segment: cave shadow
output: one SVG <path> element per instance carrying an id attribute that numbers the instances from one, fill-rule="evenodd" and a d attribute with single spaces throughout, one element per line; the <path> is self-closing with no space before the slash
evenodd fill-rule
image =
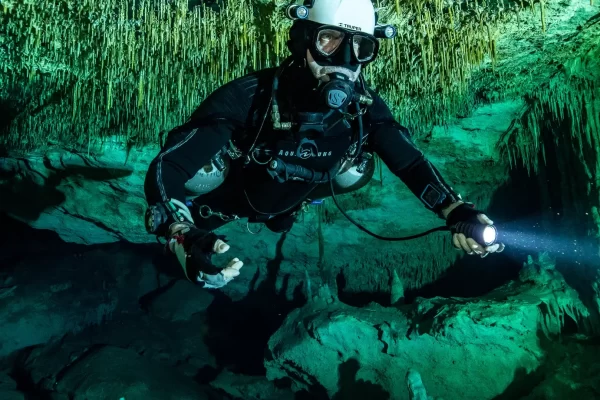
<path id="1" fill-rule="evenodd" d="M 356 358 L 352 358 L 342 363 L 338 366 L 338 391 L 333 397 L 329 397 L 325 388 L 317 382 L 313 382 L 309 390 L 303 390 L 295 393 L 294 400 L 362 400 L 366 399 L 373 400 L 390 400 L 390 394 L 384 390 L 382 386 L 362 379 L 357 379 L 356 376 L 360 368 L 360 363 Z"/>
<path id="2" fill-rule="evenodd" d="M 576 322 L 569 316 L 565 314 L 564 319 L 565 322 L 560 334 L 545 334 L 541 326 L 537 329 L 537 337 L 539 345 L 544 354 L 544 358 L 539 366 L 535 369 L 529 372 L 523 367 L 519 368 L 515 371 L 513 380 L 509 386 L 500 394 L 494 397 L 493 400 L 510 400 L 523 398 L 528 396 L 545 380 L 551 377 L 553 373 L 557 372 L 562 362 L 569 357 L 562 342 L 564 337 L 568 337 L 579 332 L 579 328 Z M 546 317 L 551 315 L 547 305 L 540 303 L 539 307 L 541 315 L 541 321 L 545 321 Z M 585 397 L 578 397 L 573 393 L 568 398 L 587 398 Z"/>
<path id="3" fill-rule="evenodd" d="M 118 257 L 124 253 L 134 264 L 126 264 L 127 273 L 122 277 L 135 285 L 139 276 L 140 286 L 131 291 L 125 286 L 119 289 L 118 309 L 130 312 L 129 307 L 137 311 L 139 289 L 148 295 L 142 296 L 142 300 L 151 300 L 152 290 L 155 286 L 146 278 L 149 273 L 148 262 L 162 251 L 151 244 L 128 242 L 124 240 L 110 243 L 99 243 L 89 245 L 64 241 L 57 232 L 47 229 L 37 229 L 0 211 L 0 290 L 31 284 L 49 287 L 59 274 L 70 277 L 66 282 L 79 287 L 89 285 L 91 280 L 103 279 L 107 286 L 103 290 L 115 284 L 121 272 L 113 265 L 105 263 L 111 256 Z"/>
<path id="4" fill-rule="evenodd" d="M 7 136 L 11 124 L 14 119 L 18 114 L 18 112 L 14 106 L 6 100 L 0 99 L 0 138 Z M 4 146 L 0 146 L 0 157 L 8 151 L 4 147 Z"/>
<path id="5" fill-rule="evenodd" d="M 390 394 L 384 390 L 381 386 L 361 379 L 357 379 L 356 376 L 360 368 L 360 364 L 358 360 L 352 358 L 342 363 L 341 363 L 338 369 L 339 373 L 339 380 L 338 384 L 339 390 L 332 398 L 332 400 L 361 400 L 367 398 L 371 400 L 390 400 Z"/>
<path id="6" fill-rule="evenodd" d="M 51 175 L 44 179 L 43 184 L 37 183 L 32 177 L 28 176 L 18 179 L 19 174 L 15 171 L 11 172 L 0 170 L 0 179 L 7 181 L 6 183 L 0 184 L 0 192 L 2 195 L 0 198 L 0 209 L 22 220 L 33 222 L 37 220 L 44 210 L 61 205 L 66 199 L 66 195 L 57 188 L 63 179 L 56 175 Z"/>
<path id="7" fill-rule="evenodd" d="M 78 180 L 108 181 L 129 176 L 133 173 L 133 169 L 125 169 L 102 167 L 90 165 L 83 166 L 63 165 L 59 168 L 53 167 L 48 159 L 44 159 L 44 166 L 49 171 L 47 177 L 38 172 L 30 165 L 30 161 L 20 157 L 19 162 L 23 163 L 25 169 L 30 170 L 30 174 L 22 174 L 10 168 L 0 168 L 0 180 L 6 181 L 0 187 L 0 209 L 22 220 L 32 222 L 37 220 L 46 209 L 60 206 L 66 199 L 65 194 L 57 188 L 65 181 L 70 181 L 76 184 Z M 43 181 L 42 185 L 36 181 Z"/>
<path id="8" fill-rule="evenodd" d="M 41 266 L 46 265 L 46 260 L 50 257 L 60 254 L 70 253 L 77 254 L 96 248 L 91 246 L 81 244 L 65 242 L 55 231 L 44 229 L 36 229 L 25 223 L 1 211 L 0 212 L 0 250 L 0 271 L 8 270 L 12 268 L 22 261 L 27 259 L 32 260 L 36 258 L 42 258 Z"/>
<path id="9" fill-rule="evenodd" d="M 35 365 L 36 360 L 33 356 L 34 352 L 39 349 L 43 349 L 47 344 L 37 344 L 22 349 L 12 355 L 12 359 L 11 366 L 8 370 L 8 376 L 12 378 L 17 385 L 16 390 L 22 393 L 24 397 L 20 397 L 29 400 L 52 400 L 57 398 L 73 398 L 72 393 L 68 397 L 62 392 L 58 392 L 52 387 L 47 384 L 44 379 L 40 380 L 39 377 L 35 377 L 31 369 L 31 365 Z M 90 343 L 81 353 L 77 358 L 66 364 L 60 363 L 52 376 L 47 378 L 52 379 L 57 383 L 61 381 L 65 375 L 88 361 L 90 357 L 96 354 L 110 344 L 102 343 Z M 61 340 L 67 338 L 66 334 Z M 66 396 L 58 394 L 61 393 Z"/>
<path id="10" fill-rule="evenodd" d="M 40 385 L 36 384 L 31 371 L 26 367 L 27 361 L 36 350 L 42 348 L 43 344 L 39 344 L 26 347 L 10 355 L 6 361 L 9 366 L 4 370 L 7 374 L 16 384 L 16 390 L 22 393 L 23 399 L 50 400 L 53 398 L 51 392 L 40 387 Z"/>
<path id="11" fill-rule="evenodd" d="M 7 98 L 0 98 L 0 138 L 2 139 L 8 135 L 11 124 L 22 111 L 29 100 L 28 97 L 24 91 L 23 87 L 16 82 L 13 83 L 4 88 L 7 94 Z M 2 144 L 0 147 L 0 157 L 7 153 L 7 149 Z"/>
<path id="12" fill-rule="evenodd" d="M 258 269 L 252 280 L 249 293 L 242 299 L 235 301 L 221 291 L 215 291 L 215 298 L 207 310 L 207 318 L 208 332 L 204 340 L 216 361 L 219 368 L 226 368 L 232 372 L 250 375 L 264 375 L 266 371 L 264 364 L 268 340 L 280 327 L 286 317 L 292 310 L 305 304 L 306 300 L 301 284 L 294 289 L 292 300 L 288 300 L 286 295 L 289 285 L 289 275 L 285 276 L 280 289 L 277 289 L 277 280 L 283 259 L 282 247 L 287 235 L 283 233 L 277 242 L 275 258 L 267 262 L 265 279 L 256 287 L 260 275 L 260 269 Z"/>
<path id="13" fill-rule="evenodd" d="M 34 88 L 28 78 L 26 77 L 14 82 L 9 83 L 5 90 L 7 94 L 5 98 L 0 99 L 0 138 L 7 137 L 10 132 L 11 125 L 22 116 L 31 117 L 41 112 L 48 107 L 58 104 L 65 97 L 67 93 L 71 93 L 75 82 L 70 83 L 67 87 L 54 91 L 51 95 L 47 95 L 45 85 L 38 85 Z M 38 71 L 38 75 L 48 75 L 50 74 Z M 3 153 L 8 149 L 1 147 L 0 154 Z M 42 144 L 45 139 L 40 137 L 40 141 Z M 40 103 L 40 99 L 45 100 Z"/>
<path id="14" fill-rule="evenodd" d="M 160 284 L 160 277 L 163 276 L 170 280 L 186 279 L 180 263 L 166 247 L 166 242 L 161 242 L 157 239 L 158 245 L 154 245 L 157 250 L 153 253 L 152 262 L 158 279 Z M 158 286 L 163 286 L 159 284 Z"/>
<path id="15" fill-rule="evenodd" d="M 546 377 L 545 362 L 544 362 L 534 370 L 528 372 L 525 368 L 520 367 L 515 370 L 511 384 L 500 394 L 494 397 L 493 400 L 508 400 L 519 399 L 527 396 L 539 385 L 543 382 Z M 541 328 L 539 328 L 537 334 L 541 346 L 545 353 L 550 349 L 550 341 L 542 332 Z"/>
<path id="16" fill-rule="evenodd" d="M 493 400 L 511 400 L 523 398 L 533 391 L 535 387 L 541 383 L 544 379 L 544 374 L 541 367 L 539 367 L 533 371 L 529 372 L 523 367 L 519 367 L 515 372 L 511 384 L 506 388 L 504 392 L 494 397 Z"/>
<path id="17" fill-rule="evenodd" d="M 389 293 L 385 292 L 362 292 L 344 291 L 347 285 L 347 281 L 343 271 L 340 268 L 335 278 L 337 290 L 337 298 L 343 303 L 355 307 L 363 307 L 372 302 L 375 302 L 385 307 L 391 306 L 391 297 Z"/>
<path id="18" fill-rule="evenodd" d="M 159 242 L 157 238 L 157 242 L 161 245 L 152 245 L 152 253 L 151 261 L 155 275 L 156 284 L 154 289 L 145 294 L 138 299 L 139 306 L 144 312 L 149 312 L 151 306 L 154 301 L 169 290 L 180 280 L 187 280 L 182 268 L 178 260 L 166 247 L 166 243 Z"/>
<path id="19" fill-rule="evenodd" d="M 405 290 L 405 303 L 411 303 L 418 297 L 428 298 L 439 297 L 458 297 L 469 298 L 482 296 L 499 287 L 518 278 L 518 274 L 522 267 L 522 263 L 518 263 L 519 257 L 507 249 L 503 253 L 490 255 L 483 259 L 477 256 L 465 256 L 460 258 L 446 270 L 440 278 L 417 289 Z"/>

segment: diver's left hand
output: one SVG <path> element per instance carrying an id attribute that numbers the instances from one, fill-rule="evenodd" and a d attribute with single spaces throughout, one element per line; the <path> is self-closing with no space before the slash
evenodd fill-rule
<path id="1" fill-rule="evenodd" d="M 462 202 L 458 202 L 453 204 L 443 212 L 449 226 L 451 226 L 458 222 L 465 222 L 478 223 L 486 225 L 493 225 L 493 221 L 486 215 L 466 204 Z M 496 243 L 490 246 L 484 246 L 475 241 L 473 238 L 468 238 L 462 233 L 453 233 L 452 243 L 457 250 L 464 250 L 468 255 L 478 254 L 483 258 L 492 253 L 499 253 L 503 251 L 505 247 L 503 243 Z"/>
<path id="2" fill-rule="evenodd" d="M 208 274 L 203 272 L 199 272 L 197 279 L 198 282 L 203 282 L 206 289 L 216 289 L 221 288 L 226 285 L 232 280 L 236 277 L 240 275 L 240 269 L 244 263 L 237 258 L 233 258 L 221 271 L 216 274 Z"/>
<path id="3" fill-rule="evenodd" d="M 454 247 L 458 250 L 464 250 L 468 255 L 478 254 L 483 258 L 492 253 L 499 253 L 503 251 L 505 246 L 501 243 L 496 243 L 490 246 L 485 247 L 476 242 L 473 238 L 467 238 L 463 233 L 454 233 L 452 241 Z M 493 225 L 493 221 L 484 214 L 477 214 L 477 220 L 482 224 L 489 225 Z"/>
<path id="4" fill-rule="evenodd" d="M 227 265 L 217 271 L 205 271 L 199 270 L 197 278 L 197 282 L 202 282 L 205 289 L 218 289 L 223 287 L 236 277 L 240 275 L 240 269 L 245 264 L 236 257 L 231 260 Z M 222 254 L 226 252 L 230 249 L 230 246 L 221 239 L 217 239 L 213 246 L 213 251 L 217 254 Z"/>

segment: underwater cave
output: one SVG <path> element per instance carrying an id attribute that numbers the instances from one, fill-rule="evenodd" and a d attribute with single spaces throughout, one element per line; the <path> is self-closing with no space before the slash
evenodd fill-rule
<path id="1" fill-rule="evenodd" d="M 0 3 L 0 232 L 0 400 L 276 400 L 285 399 L 458 400 L 591 400 L 600 398 L 600 5 L 595 2 L 557 1 L 318 0 L 310 1 L 87 0 L 79 3 L 6 0 Z M 493 220 L 495 239 L 485 244 L 485 223 L 468 210 L 474 209 Z"/>

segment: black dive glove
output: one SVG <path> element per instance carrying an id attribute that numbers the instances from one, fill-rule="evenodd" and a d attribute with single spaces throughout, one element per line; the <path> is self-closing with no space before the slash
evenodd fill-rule
<path id="1" fill-rule="evenodd" d="M 174 223 L 169 230 L 169 236 L 168 247 L 177 257 L 181 265 L 188 280 L 197 283 L 202 283 L 206 289 L 221 288 L 234 278 L 239 275 L 239 269 L 244 265 L 239 259 L 234 258 L 223 268 L 216 267 L 212 262 L 212 255 L 224 253 L 231 247 L 226 243 L 226 237 L 222 235 L 216 235 L 215 233 L 199 229 L 190 224 L 184 223 Z"/>
<path id="2" fill-rule="evenodd" d="M 452 239 L 454 247 L 463 250 L 469 254 L 478 254 L 484 257 L 491 253 L 504 251 L 505 245 L 496 241 L 497 237 L 497 232 L 491 220 L 480 210 L 476 209 L 472 203 L 462 203 L 454 208 L 448 215 L 446 219 L 446 223 L 453 235 Z"/>
<path id="3" fill-rule="evenodd" d="M 194 226 L 194 222 L 190 211 L 184 203 L 174 199 L 150 206 L 146 212 L 145 223 L 147 231 L 167 239 L 167 248 L 176 255 L 187 279 L 196 283 L 204 283 L 205 288 L 219 288 L 223 286 L 239 274 L 239 270 L 243 264 L 239 259 L 235 258 L 228 263 L 224 268 L 219 268 L 213 265 L 211 259 L 214 254 L 226 252 L 230 247 L 226 242 L 225 236 L 220 236 L 208 231 L 200 229 Z"/>
<path id="4" fill-rule="evenodd" d="M 480 214 L 484 214 L 482 211 L 475 209 L 473 203 L 465 203 L 459 205 L 450 212 L 446 219 L 446 225 L 451 228 L 455 227 L 459 222 L 468 223 L 481 224 L 477 217 Z"/>
<path id="5" fill-rule="evenodd" d="M 200 272 L 212 275 L 219 273 L 221 269 L 214 266 L 211 260 L 213 255 L 217 253 L 215 249 L 215 245 L 219 239 L 226 244 L 225 235 L 217 235 L 214 233 L 199 229 L 190 225 L 188 232 L 180 234 L 173 238 L 182 245 L 186 255 L 186 259 L 185 272 L 188 279 L 192 280 L 199 275 Z"/>

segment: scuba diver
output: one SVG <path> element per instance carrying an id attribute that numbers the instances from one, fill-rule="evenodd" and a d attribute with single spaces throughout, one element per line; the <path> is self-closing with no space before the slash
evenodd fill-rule
<path id="1" fill-rule="evenodd" d="M 166 239 L 166 249 L 176 255 L 188 279 L 207 288 L 221 288 L 238 275 L 243 262 L 234 257 L 224 268 L 213 265 L 211 258 L 216 253 L 223 253 L 230 248 L 224 237 L 212 232 L 227 222 L 247 218 L 247 225 L 260 222 L 273 232 L 289 232 L 298 216 L 308 204 L 331 196 L 339 207 L 335 195 L 351 192 L 365 186 L 374 174 L 374 153 L 418 197 L 425 207 L 446 221 L 445 229 L 452 227 L 454 248 L 483 256 L 503 250 L 504 246 L 494 240 L 477 241 L 471 233 L 481 227 L 493 227 L 493 222 L 471 204 L 464 202 L 411 140 L 408 130 L 397 122 L 385 102 L 364 80 L 360 70 L 376 59 L 381 40 L 395 37 L 396 29 L 390 25 L 378 25 L 376 12 L 371 0 L 307 0 L 301 5 L 290 4 L 286 12 L 293 21 L 287 45 L 292 55 L 278 67 L 260 70 L 229 82 L 211 93 L 185 123 L 169 132 L 165 144 L 150 165 L 145 180 L 145 195 L 149 205 L 145 217 L 146 231 Z M 386 238 L 372 233 L 354 221 L 340 208 L 343 214 L 362 230 L 383 240 L 403 240 L 409 238 Z"/>

